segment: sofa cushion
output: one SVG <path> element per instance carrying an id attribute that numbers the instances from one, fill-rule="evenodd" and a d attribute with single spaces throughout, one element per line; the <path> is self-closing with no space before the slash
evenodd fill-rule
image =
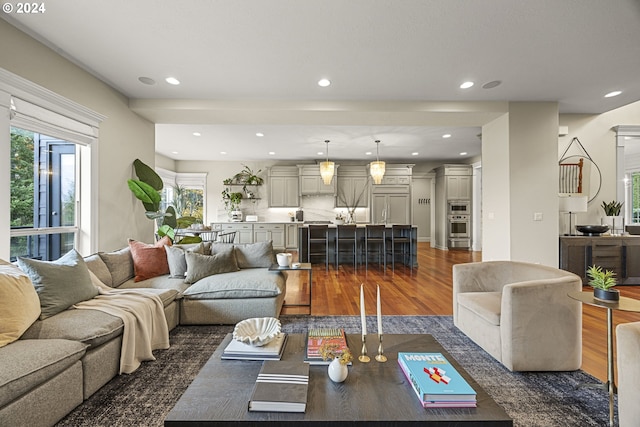
<path id="1" fill-rule="evenodd" d="M 126 281 L 134 277 L 134 272 L 133 261 L 130 249 L 128 246 L 117 251 L 105 253 L 99 251 L 99 255 L 108 267 L 112 277 L 112 287 L 117 287 Z M 109 285 L 106 281 L 105 284 Z"/>
<path id="2" fill-rule="evenodd" d="M 15 266 L 0 259 L 0 348 L 16 340 L 25 332 L 27 328 L 37 320 L 41 312 L 40 301 L 35 289 L 28 276 Z"/>
<path id="3" fill-rule="evenodd" d="M 240 269 L 251 268 L 268 268 L 277 263 L 271 239 L 269 241 L 250 244 L 238 244 L 234 245 L 234 249 L 238 265 Z"/>
<path id="4" fill-rule="evenodd" d="M 147 288 L 163 290 L 175 290 L 178 294 L 187 289 L 189 285 L 185 283 L 183 278 L 172 278 L 168 275 L 164 275 L 141 281 L 136 283 L 132 278 L 122 284 L 119 288 L 121 289 L 142 288 Z"/>
<path id="5" fill-rule="evenodd" d="M 210 252 L 205 252 L 205 247 L 203 243 L 196 243 L 198 244 L 178 245 L 172 245 L 174 246 L 165 245 L 165 249 L 171 278 L 180 278 L 184 279 L 187 269 L 185 254 L 185 252 L 190 252 L 202 254 L 207 254 Z"/>
<path id="6" fill-rule="evenodd" d="M 187 264 L 187 271 L 185 279 L 185 283 L 191 284 L 196 282 L 203 278 L 213 275 L 237 271 L 239 270 L 232 246 L 211 255 L 203 255 L 195 253 L 186 253 L 185 256 Z"/>
<path id="7" fill-rule="evenodd" d="M 75 250 L 71 250 L 56 261 L 42 261 L 18 257 L 18 266 L 28 274 L 39 296 L 41 308 L 40 318 L 44 319 L 65 310 L 75 303 L 93 298 L 99 294 L 97 288 L 92 284 L 88 269 L 83 259 Z"/>
<path id="8" fill-rule="evenodd" d="M 86 345 L 75 341 L 54 339 L 55 340 L 27 340 L 21 339 L 4 348 L 0 349 L 0 391 L 0 407 L 4 406 L 18 397 L 23 395 L 71 366 L 83 357 L 86 350 Z"/>
<path id="9" fill-rule="evenodd" d="M 135 277 L 135 282 L 140 281 L 166 274 L 169 274 L 169 269 L 166 252 L 163 246 L 172 244 L 170 240 L 166 235 L 154 244 L 148 244 L 131 239 L 128 242 L 133 260 Z"/>
<path id="10" fill-rule="evenodd" d="M 81 342 L 92 347 L 96 347 L 122 334 L 124 326 L 123 321 L 119 318 L 97 310 L 79 309 L 69 309 L 43 320 L 36 321 L 22 336 L 23 339 L 66 339 Z"/>
<path id="11" fill-rule="evenodd" d="M 464 307 L 471 311 L 491 324 L 496 326 L 500 325 L 501 306 L 502 292 L 466 292 L 457 295 L 457 301 L 459 305 Z"/>
<path id="12" fill-rule="evenodd" d="M 276 271 L 270 272 L 266 269 L 246 269 L 238 271 L 214 275 L 206 277 L 198 281 L 183 292 L 184 299 L 202 299 L 249 298 L 272 297 L 279 295 L 285 291 L 285 280 L 284 275 Z"/>
<path id="13" fill-rule="evenodd" d="M 89 270 L 105 285 L 111 287 L 113 286 L 112 276 L 107 265 L 104 261 L 99 254 L 94 254 L 84 258 L 86 264 Z"/>

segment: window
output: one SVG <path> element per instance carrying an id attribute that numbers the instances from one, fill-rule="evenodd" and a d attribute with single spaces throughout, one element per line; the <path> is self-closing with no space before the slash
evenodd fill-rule
<path id="1" fill-rule="evenodd" d="M 10 215 L 10 223 L 12 234 L 10 246 L 10 259 L 15 260 L 17 256 L 48 260 L 56 259 L 74 247 L 77 229 L 76 206 L 77 183 L 76 174 L 76 147 L 73 143 L 19 128 L 11 127 Z"/>
<path id="2" fill-rule="evenodd" d="M 205 196 L 206 192 L 206 173 L 178 173 L 158 168 L 157 173 L 162 178 L 164 185 L 161 195 L 162 197 L 161 207 L 164 211 L 169 205 L 173 206 L 176 210 L 178 217 L 190 216 L 196 218 L 197 221 L 204 223 L 206 216 L 205 208 L 206 204 Z"/>
<path id="3" fill-rule="evenodd" d="M 629 174 L 630 176 L 630 180 L 631 187 L 630 191 L 631 197 L 631 222 L 635 224 L 636 223 L 640 223 L 640 172 L 633 172 Z"/>

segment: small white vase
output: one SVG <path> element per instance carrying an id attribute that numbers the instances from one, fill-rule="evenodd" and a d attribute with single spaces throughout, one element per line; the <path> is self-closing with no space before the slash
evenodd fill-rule
<path id="1" fill-rule="evenodd" d="M 331 362 L 328 367 L 328 375 L 330 379 L 334 382 L 338 383 L 343 382 L 347 378 L 348 374 L 348 370 L 347 366 L 340 363 L 339 359 L 335 358 Z"/>

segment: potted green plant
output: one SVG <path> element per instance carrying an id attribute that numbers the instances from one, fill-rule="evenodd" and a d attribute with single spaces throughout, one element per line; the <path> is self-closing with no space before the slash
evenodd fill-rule
<path id="1" fill-rule="evenodd" d="M 623 226 L 623 219 L 620 215 L 621 209 L 624 203 L 613 201 L 607 203 L 603 201 L 601 206 L 605 213 L 605 218 L 603 218 L 603 222 L 608 225 L 611 231 L 611 234 L 618 234 L 622 232 Z"/>
<path id="2" fill-rule="evenodd" d="M 230 213 L 239 209 L 239 206 L 243 198 L 243 192 L 233 192 L 229 189 L 222 190 L 222 196 L 225 207 L 225 209 Z"/>
<path id="3" fill-rule="evenodd" d="M 616 289 L 612 289 L 617 283 L 615 279 L 615 272 L 608 270 L 604 270 L 599 266 L 594 265 L 588 268 L 587 274 L 590 279 L 588 284 L 594 288 L 594 298 L 606 301 L 619 301 L 619 291 Z"/>

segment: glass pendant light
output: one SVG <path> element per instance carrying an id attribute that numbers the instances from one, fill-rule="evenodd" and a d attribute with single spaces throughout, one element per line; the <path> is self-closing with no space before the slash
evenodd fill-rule
<path id="1" fill-rule="evenodd" d="M 329 162 L 329 150 L 328 145 L 330 141 L 325 139 L 326 147 L 327 160 L 320 163 L 320 173 L 323 181 L 325 185 L 330 185 L 335 171 L 335 166 L 334 162 Z"/>
<path id="2" fill-rule="evenodd" d="M 381 184 L 385 171 L 385 162 L 379 160 L 379 146 L 380 140 L 376 140 L 376 161 L 370 163 L 370 173 L 373 180 L 375 184 Z"/>

